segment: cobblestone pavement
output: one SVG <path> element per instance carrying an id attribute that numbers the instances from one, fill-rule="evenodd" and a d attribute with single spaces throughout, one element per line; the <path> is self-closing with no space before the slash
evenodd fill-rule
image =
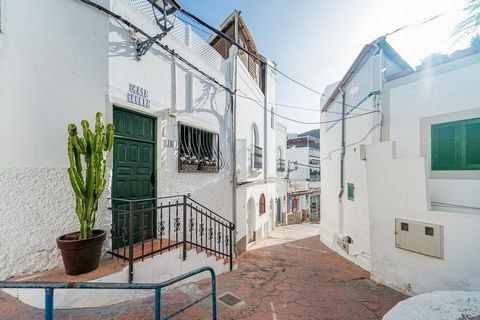
<path id="1" fill-rule="evenodd" d="M 238 270 L 217 277 L 217 289 L 219 298 L 226 293 L 230 293 L 242 300 L 232 308 L 222 302 L 218 302 L 218 319 L 251 319 L 268 320 L 297 319 L 354 320 L 381 319 L 384 314 L 398 302 L 406 298 L 404 295 L 369 280 L 369 273 L 352 264 L 324 246 L 315 235 L 315 226 L 308 224 L 278 228 L 272 238 L 257 245 L 253 249 L 237 258 Z M 55 319 L 95 320 L 116 319 L 153 319 L 153 299 L 149 298 L 144 300 L 101 308 L 87 309 L 59 310 L 55 311 Z M 198 298 L 210 289 L 210 280 L 203 280 L 169 290 L 162 294 L 162 309 L 164 315 L 192 299 Z M 10 320 L 33 319 L 42 319 L 42 312 L 19 303 L 8 295 L 0 293 L 0 319 Z M 205 300 L 174 319 L 211 319 L 210 309 L 211 301 Z"/>

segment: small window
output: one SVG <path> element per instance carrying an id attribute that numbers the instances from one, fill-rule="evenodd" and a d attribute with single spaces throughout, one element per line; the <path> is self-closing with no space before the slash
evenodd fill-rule
<path id="1" fill-rule="evenodd" d="M 355 187 L 353 183 L 348 183 L 347 188 L 347 192 L 348 200 L 354 201 L 355 193 L 354 195 L 355 191 Z"/>
<path id="2" fill-rule="evenodd" d="M 447 170 L 480 170 L 480 118 L 472 119 L 431 125 L 431 160 L 432 170 L 436 171 Z"/>
<path id="3" fill-rule="evenodd" d="M 178 172 L 219 172 L 219 139 L 218 134 L 204 130 L 185 125 L 186 124 L 179 124 L 179 142 L 178 165 Z"/>
<path id="4" fill-rule="evenodd" d="M 259 211 L 260 215 L 264 214 L 265 212 L 265 197 L 263 193 L 262 193 L 260 197 L 259 206 Z"/>
<path id="5" fill-rule="evenodd" d="M 402 221 L 401 226 L 401 230 L 403 231 L 407 231 L 407 232 L 409 231 L 409 227 L 408 223 L 403 223 Z"/>

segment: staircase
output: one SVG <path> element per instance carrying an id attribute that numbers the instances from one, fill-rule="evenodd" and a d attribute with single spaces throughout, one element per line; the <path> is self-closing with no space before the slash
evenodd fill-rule
<path id="1" fill-rule="evenodd" d="M 233 245 L 231 241 L 235 228 L 234 224 L 186 195 L 172 196 L 138 200 L 112 199 L 112 210 L 113 219 L 111 232 L 112 236 L 112 248 L 109 252 L 112 256 L 129 263 L 129 282 L 134 282 L 134 262 L 147 259 L 173 251 L 181 250 L 181 257 L 185 262 L 190 254 L 189 250 L 195 249 L 197 253 L 203 252 L 229 264 L 231 272 L 233 265 Z"/>

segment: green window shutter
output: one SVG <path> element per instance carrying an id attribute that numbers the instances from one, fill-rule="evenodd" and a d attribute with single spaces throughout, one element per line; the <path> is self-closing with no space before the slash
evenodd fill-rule
<path id="1" fill-rule="evenodd" d="M 465 136 L 465 169 L 470 170 L 480 169 L 480 119 L 474 119 L 465 122 L 464 130 Z"/>
<path id="2" fill-rule="evenodd" d="M 347 196 L 348 200 L 354 201 L 354 198 L 355 194 L 354 196 L 355 187 L 353 183 L 348 183 L 347 186 Z"/>
<path id="3" fill-rule="evenodd" d="M 431 132 L 431 152 L 432 170 L 480 170 L 480 118 L 432 125 Z"/>
<path id="4" fill-rule="evenodd" d="M 460 165 L 458 157 L 458 142 L 457 123 L 447 123 L 443 124 L 432 125 L 432 170 L 454 170 Z"/>

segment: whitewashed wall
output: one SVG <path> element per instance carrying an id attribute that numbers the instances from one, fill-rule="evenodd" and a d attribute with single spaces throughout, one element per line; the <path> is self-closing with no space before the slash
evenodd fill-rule
<path id="1" fill-rule="evenodd" d="M 238 182 L 245 184 L 237 188 L 237 241 L 243 242 L 239 245 L 243 250 L 247 228 L 246 224 L 248 212 L 248 202 L 250 198 L 254 199 L 256 208 L 255 231 L 269 229 L 273 226 L 272 214 L 275 209 L 275 204 L 270 209 L 270 200 L 275 198 L 276 157 L 275 126 L 272 127 L 271 122 L 270 103 L 268 111 L 265 111 L 265 96 L 249 73 L 242 61 L 237 59 L 237 87 L 238 93 L 237 97 L 236 114 L 237 164 Z M 252 124 L 258 129 L 258 144 L 263 150 L 263 168 L 254 172 L 250 169 L 250 149 L 253 143 L 252 138 Z M 276 74 L 267 66 L 267 102 L 276 104 Z M 259 199 L 263 192 L 265 196 L 266 214 L 259 216 L 258 210 Z M 240 96 L 246 96 L 252 99 L 245 99 Z M 265 156 L 268 162 L 265 166 Z M 275 64 L 270 60 L 268 64 Z"/>
<path id="2" fill-rule="evenodd" d="M 341 254 L 368 270 L 370 262 L 370 227 L 369 223 L 366 172 L 365 162 L 360 160 L 359 145 L 371 143 L 378 140 L 380 130 L 379 121 L 379 114 L 374 114 L 348 119 L 348 114 L 346 120 L 346 145 L 344 191 L 341 202 L 339 201 L 340 185 L 340 158 L 342 126 L 341 122 L 322 124 L 320 136 L 321 182 L 321 212 L 322 216 L 321 227 L 321 239 L 329 246 Z M 372 91 L 380 89 L 380 54 L 370 58 L 351 81 L 344 87 L 346 105 L 356 105 Z M 338 94 L 328 110 L 321 113 L 321 121 L 330 121 L 341 118 L 341 94 Z M 337 234 L 341 236 L 350 236 L 354 242 L 350 246 L 350 255 L 345 255 L 343 250 L 337 247 L 335 241 Z M 355 109 L 350 116 L 367 112 L 376 108 L 376 97 L 370 97 L 359 106 L 362 109 Z M 353 183 L 355 187 L 355 201 L 347 200 L 347 183 Z M 345 110 L 350 111 L 351 107 L 347 106 Z"/>
<path id="3" fill-rule="evenodd" d="M 403 158 L 399 156 L 395 158 L 395 145 L 391 141 L 367 146 L 367 177 L 369 188 L 369 195 L 372 249 L 371 277 L 375 280 L 410 294 L 417 294 L 437 290 L 480 290 L 480 270 L 477 265 L 480 260 L 480 245 L 478 241 L 478 227 L 480 223 L 480 215 L 466 213 L 433 211 L 428 208 L 429 198 L 427 165 L 424 158 L 417 157 Z M 429 223 L 444 225 L 444 245 L 445 259 L 439 259 L 400 249 L 395 247 L 395 218 L 409 219 Z"/>
<path id="4" fill-rule="evenodd" d="M 190 193 L 192 198 L 231 220 L 231 185 L 230 116 L 227 111 L 228 99 L 224 91 L 212 86 L 183 65 L 155 46 L 140 61 L 136 61 L 129 30 L 96 9 L 76 1 L 49 0 L 36 3 L 2 1 L 2 31 L 0 38 L 0 142 L 4 151 L 0 160 L 0 215 L 4 221 L 0 227 L 0 278 L 52 269 L 62 265 L 59 252 L 55 243 L 55 237 L 78 229 L 73 196 L 67 173 L 67 125 L 72 122 L 79 124 L 82 119 L 93 121 L 95 113 L 99 111 L 105 114 L 107 121 L 112 121 L 113 105 L 144 113 L 157 118 L 158 140 L 158 195 Z M 193 174 L 181 174 L 177 172 L 177 148 L 164 148 L 164 139 L 177 140 L 177 120 L 219 133 L 224 166 L 219 173 Z M 96 1 L 128 19 L 151 34 L 158 32 L 151 21 L 126 0 L 105 1 Z M 194 54 L 185 44 L 168 35 L 163 42 L 224 85 L 228 74 L 214 68 Z M 149 90 L 152 106 L 148 109 L 128 103 L 126 97 L 129 82 Z M 98 214 L 97 228 L 110 230 L 111 213 L 106 209 L 110 188 L 106 188 Z"/>
<path id="5" fill-rule="evenodd" d="M 309 153 L 310 151 L 308 147 L 297 147 L 293 148 L 286 149 L 286 159 L 291 163 L 290 166 L 293 169 L 295 169 L 295 164 L 292 163 L 296 161 L 301 164 L 309 164 Z M 298 165 L 298 168 L 290 173 L 290 180 L 305 180 L 309 179 L 310 175 L 310 168 L 304 166 Z"/>
<path id="6" fill-rule="evenodd" d="M 228 219 L 232 220 L 231 153 L 231 113 L 228 112 L 229 96 L 223 88 L 208 81 L 201 75 L 173 57 L 167 52 L 155 45 L 138 62 L 135 58 L 133 46 L 128 42 L 131 36 L 130 31 L 111 18 L 110 41 L 110 48 L 120 48 L 119 52 L 110 51 L 110 76 L 109 83 L 111 104 L 147 114 L 157 119 L 157 184 L 158 196 L 164 196 L 189 193 L 193 199 Z M 222 167 L 219 173 L 178 173 L 178 122 L 214 132 L 219 134 Z M 167 35 L 161 42 L 224 85 L 226 85 L 229 74 L 215 69 L 195 53 L 186 42 L 181 42 L 172 35 Z M 127 18 L 150 34 L 155 34 L 158 30 L 149 17 L 139 10 L 127 0 L 116 0 L 112 8 L 119 14 Z M 126 93 L 130 82 L 149 90 L 152 107 L 148 109 L 132 105 L 126 101 Z M 165 146 L 166 139 L 176 141 L 175 148 L 170 148 Z M 223 69 L 228 70 L 226 65 Z M 138 36 L 143 40 L 143 36 Z"/>
<path id="7" fill-rule="evenodd" d="M 56 248 L 55 238 L 63 234 L 78 229 L 73 196 L 67 172 L 68 163 L 67 148 L 67 125 L 72 122 L 79 124 L 82 119 L 93 121 L 96 111 L 106 112 L 105 106 L 108 78 L 108 20 L 97 11 L 76 1 L 49 0 L 40 2 L 12 1 L 2 1 L 2 31 L 0 37 L 0 142 L 2 149 L 0 160 L 0 216 L 2 220 L 0 227 L 0 279 L 15 275 L 40 271 L 56 267 L 61 264 L 60 254 Z M 97 227 L 105 228 L 109 225 L 110 217 L 106 210 L 107 202 L 102 200 L 98 214 Z M 108 5 L 108 1 L 96 1 L 103 5 Z"/>
<path id="8" fill-rule="evenodd" d="M 430 152 L 430 124 L 480 117 L 480 84 L 479 80 L 480 68 L 480 53 L 395 80 L 386 84 L 385 89 L 388 95 L 385 100 L 385 108 L 389 119 L 385 129 L 391 140 L 397 142 L 397 148 L 398 156 L 402 158 L 416 158 L 422 156 L 426 157 L 428 166 L 430 197 L 431 201 L 449 203 L 480 208 L 480 198 L 477 191 L 480 187 L 480 171 L 454 172 L 445 173 L 443 178 L 436 176 L 430 172 L 431 163 Z"/>
<path id="9" fill-rule="evenodd" d="M 287 150 L 287 127 L 277 121 L 275 129 L 276 135 L 276 147 L 281 149 L 282 157 L 285 161 L 285 172 L 276 171 L 276 198 L 280 198 L 280 211 L 283 216 L 283 220 L 285 223 L 288 204 L 287 205 L 288 198 L 287 200 L 288 185 L 287 174 L 288 166 L 286 154 Z M 277 209 L 275 206 L 274 215 L 274 220 L 275 222 Z M 277 151 L 275 151 L 276 158 L 278 159 Z"/>

